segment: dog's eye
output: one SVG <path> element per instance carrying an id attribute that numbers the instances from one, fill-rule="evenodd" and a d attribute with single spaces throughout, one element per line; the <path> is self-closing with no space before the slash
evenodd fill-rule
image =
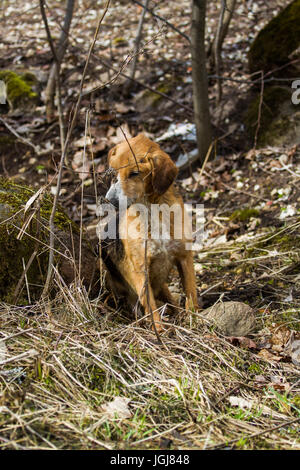
<path id="1" fill-rule="evenodd" d="M 134 177 L 138 175 L 139 175 L 139 171 L 135 170 L 131 172 L 130 171 L 129 178 L 130 178 Z"/>

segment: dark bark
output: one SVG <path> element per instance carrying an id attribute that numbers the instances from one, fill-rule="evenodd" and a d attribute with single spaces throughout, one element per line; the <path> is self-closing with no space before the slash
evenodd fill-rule
<path id="1" fill-rule="evenodd" d="M 75 0 L 68 0 L 67 3 L 66 12 L 61 34 L 59 40 L 58 46 L 56 50 L 56 54 L 57 60 L 55 60 L 50 70 L 46 89 L 45 93 L 46 105 L 46 112 L 48 121 L 52 120 L 54 116 L 54 109 L 55 111 L 54 101 L 56 82 L 57 73 L 60 73 L 57 69 L 60 65 L 62 61 L 67 48 L 69 31 L 70 29 L 75 4 Z"/>
<path id="2" fill-rule="evenodd" d="M 208 83 L 206 65 L 205 34 L 206 0 L 193 0 L 192 7 L 191 47 L 192 65 L 193 91 L 194 114 L 197 136 L 198 156 L 200 163 L 204 162 L 207 153 L 212 140 L 212 132 L 210 115 L 209 110 Z"/>

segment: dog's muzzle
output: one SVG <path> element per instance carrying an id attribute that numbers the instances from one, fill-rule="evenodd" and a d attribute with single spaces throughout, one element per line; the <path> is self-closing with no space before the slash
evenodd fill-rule
<path id="1" fill-rule="evenodd" d="M 119 201 L 123 196 L 124 198 L 124 193 L 123 193 L 120 181 L 116 181 L 118 182 L 112 184 L 105 197 L 110 203 L 116 207 L 119 205 Z"/>
<path id="2" fill-rule="evenodd" d="M 132 199 L 128 198 L 127 197 L 124 193 L 119 178 L 116 182 L 112 184 L 105 197 L 112 205 L 118 208 L 119 208 L 121 204 L 124 205 L 125 200 L 126 202 L 125 204 L 127 208 L 132 204 Z"/>

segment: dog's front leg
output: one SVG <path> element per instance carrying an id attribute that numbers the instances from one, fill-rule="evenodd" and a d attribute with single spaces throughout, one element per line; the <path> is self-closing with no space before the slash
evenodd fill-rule
<path id="1" fill-rule="evenodd" d="M 188 252 L 186 256 L 178 261 L 178 269 L 186 296 L 186 310 L 193 309 L 197 309 L 198 307 L 196 284 L 195 274 L 193 262 L 193 257 L 192 252 Z"/>
<path id="2" fill-rule="evenodd" d="M 137 243 L 136 242 L 133 249 L 129 248 L 127 252 L 131 254 L 124 261 L 124 266 L 126 266 L 126 275 L 127 281 L 134 289 L 137 295 L 146 315 L 153 315 L 153 320 L 155 327 L 158 332 L 162 331 L 161 319 L 155 300 L 153 290 L 151 286 L 148 266 L 149 266 L 147 257 L 145 260 L 145 253 L 144 248 Z"/>
<path id="3" fill-rule="evenodd" d="M 148 275 L 147 270 L 145 273 L 145 265 L 143 271 L 139 268 L 133 270 L 131 277 L 133 286 L 138 296 L 140 302 L 143 308 L 146 316 L 153 315 L 153 320 L 155 327 L 158 332 L 162 331 L 161 319 L 155 300 L 152 288 L 150 284 Z"/>

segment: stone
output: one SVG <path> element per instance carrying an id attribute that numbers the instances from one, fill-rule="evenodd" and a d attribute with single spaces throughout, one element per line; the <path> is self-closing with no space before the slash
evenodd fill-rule
<path id="1" fill-rule="evenodd" d="M 249 53 L 249 69 L 251 74 L 262 70 L 268 72 L 273 69 L 288 63 L 290 54 L 294 52 L 300 45 L 300 0 L 294 0 L 268 23 L 259 33 L 251 45 Z"/>
<path id="2" fill-rule="evenodd" d="M 26 274 L 30 292 L 31 300 L 36 300 L 40 297 L 46 277 L 48 264 L 49 224 L 49 218 L 52 210 L 53 198 L 49 193 L 39 190 L 37 191 L 24 184 L 0 177 L 0 301 L 23 304 L 27 303 L 27 294 L 23 284 L 23 289 L 17 297 L 19 280 L 23 277 L 24 265 L 29 267 Z M 58 205 L 54 219 L 55 227 L 55 265 L 66 284 L 73 282 L 78 272 L 79 259 L 80 231 L 78 226 L 65 214 L 62 208 Z M 91 245 L 83 237 L 81 251 L 81 277 L 83 284 L 97 295 L 99 287 L 99 276 L 96 256 Z"/>
<path id="3" fill-rule="evenodd" d="M 219 331 L 226 336 L 247 336 L 255 330 L 256 321 L 253 309 L 248 305 L 244 303 L 235 301 L 230 301 L 228 302 L 221 302 L 202 311 L 201 314 L 214 323 L 218 331 Z"/>

